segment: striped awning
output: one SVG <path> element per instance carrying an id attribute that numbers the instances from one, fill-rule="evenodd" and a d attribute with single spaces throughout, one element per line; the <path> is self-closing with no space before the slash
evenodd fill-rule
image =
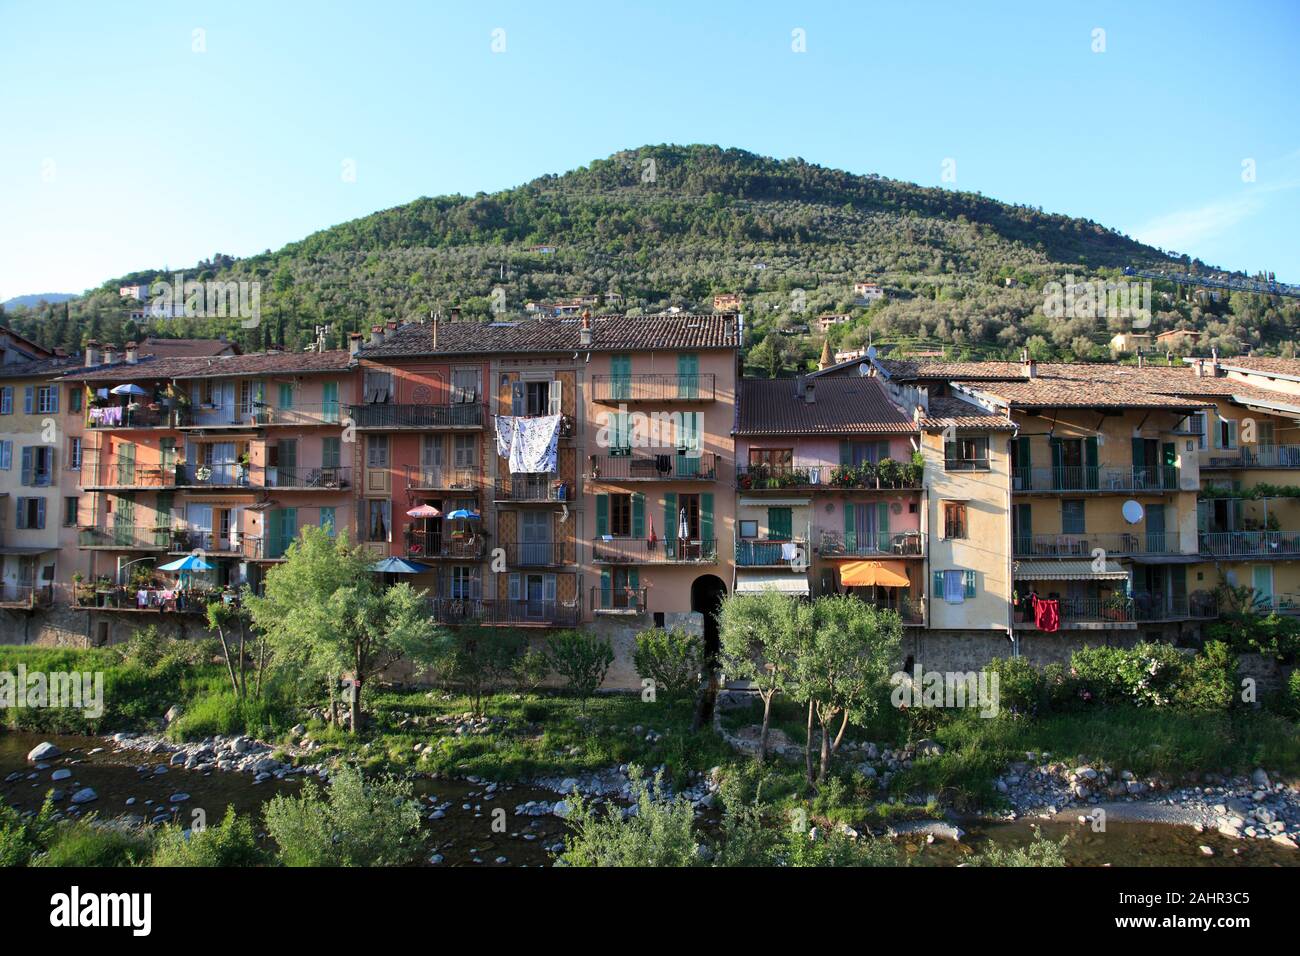
<path id="1" fill-rule="evenodd" d="M 810 595 L 810 587 L 805 573 L 798 573 L 774 571 L 737 570 L 735 592 L 739 594 L 751 594 L 769 590 L 774 590 L 784 594 L 799 595 Z"/>
<path id="2" fill-rule="evenodd" d="M 1016 562 L 1013 575 L 1016 580 L 1126 580 L 1129 574 L 1116 562 L 1107 560 L 1103 571 L 1095 571 L 1091 560 L 1028 560 Z"/>

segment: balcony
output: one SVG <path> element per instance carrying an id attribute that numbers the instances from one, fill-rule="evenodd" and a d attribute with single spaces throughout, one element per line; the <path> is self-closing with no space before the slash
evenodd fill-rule
<path id="1" fill-rule="evenodd" d="M 607 537 L 592 540 L 593 563 L 604 564 L 714 564 L 718 560 L 716 539 L 658 539 L 653 542 L 647 539 Z"/>
<path id="2" fill-rule="evenodd" d="M 574 627 L 581 621 L 582 613 L 578 603 L 568 604 L 556 601 L 530 600 L 485 600 L 466 598 L 433 598 L 428 603 L 430 616 L 439 623 L 452 625 L 477 624 L 488 626 L 529 626 Z"/>
<path id="3" fill-rule="evenodd" d="M 1170 555 L 1182 553 L 1182 536 L 1176 532 L 1149 532 L 1143 533 L 1116 532 L 1084 534 L 1057 534 L 1047 533 L 1013 536 L 1014 557 L 1029 557 L 1091 558 L 1094 549 L 1101 548 L 1109 558 L 1124 555 Z"/>
<path id="4" fill-rule="evenodd" d="M 45 608 L 52 604 L 53 594 L 53 584 L 40 585 L 5 582 L 0 585 L 0 608 L 12 610 Z"/>
<path id="5" fill-rule="evenodd" d="M 207 530 L 174 529 L 170 534 L 169 550 L 173 553 L 179 554 L 197 551 L 216 556 L 225 556 L 246 557 L 241 539 L 243 535 L 239 532 L 214 532 Z"/>
<path id="6" fill-rule="evenodd" d="M 1232 531 L 1224 532 L 1203 533 L 1199 535 L 1199 549 L 1202 556 L 1220 559 L 1287 558 L 1300 556 L 1300 532 L 1268 531 Z"/>
<path id="7" fill-rule="evenodd" d="M 357 428 L 368 430 L 425 429 L 480 429 L 484 426 L 485 412 L 483 404 L 456 404 L 428 405 L 372 403 L 348 406 L 349 416 Z"/>
<path id="8" fill-rule="evenodd" d="M 1177 467 L 1131 468 L 1089 467 L 1077 467 L 1014 469 L 1012 477 L 1013 491 L 1019 493 L 1087 492 L 1100 493 L 1160 493 L 1179 490 Z"/>
<path id="9" fill-rule="evenodd" d="M 716 477 L 716 456 L 711 451 L 693 455 L 670 451 L 656 454 L 635 453 L 626 455 L 589 455 L 589 469 L 586 477 L 593 481 L 617 483 L 648 481 L 714 481 Z"/>
<path id="10" fill-rule="evenodd" d="M 210 488 L 219 489 L 244 489 L 253 487 L 248 468 L 237 461 L 214 461 L 195 464 L 178 464 L 175 468 L 175 483 L 177 487 L 197 490 Z"/>
<path id="11" fill-rule="evenodd" d="M 606 589 L 598 586 L 591 589 L 591 607 L 594 614 L 614 616 L 625 615 L 630 616 L 644 614 L 647 608 L 648 588 L 612 587 Z"/>
<path id="12" fill-rule="evenodd" d="M 679 374 L 667 373 L 652 373 L 620 376 L 592 375 L 591 379 L 592 385 L 592 402 L 613 405 L 638 403 L 711 402 L 716 400 L 715 377 L 714 373 Z"/>
<path id="13" fill-rule="evenodd" d="M 743 539 L 735 542 L 735 565 L 747 567 L 788 567 L 796 558 L 790 555 L 791 548 L 795 548 L 803 557 L 806 563 L 808 555 L 807 543 L 802 537 L 787 541 L 777 540 L 757 540 Z"/>
<path id="14" fill-rule="evenodd" d="M 1104 629 L 1110 627 L 1132 629 L 1136 626 L 1137 614 L 1134 599 L 1126 597 L 1094 598 L 1087 597 L 1075 598 L 1063 596 L 1058 598 L 1059 622 L 1061 629 Z M 1032 612 L 1027 608 L 1016 612 L 1015 628 L 1032 630 L 1036 628 Z"/>
<path id="15" fill-rule="evenodd" d="M 447 490 L 477 493 L 478 481 L 478 470 L 471 468 L 460 469 L 426 465 L 426 466 L 409 466 L 406 472 L 408 488 L 427 490 Z"/>
<path id="16" fill-rule="evenodd" d="M 166 551 L 171 543 L 171 531 L 167 528 L 157 528 L 126 526 L 119 527 L 82 527 L 78 533 L 78 547 L 83 549 L 132 550 L 151 550 Z"/>
<path id="17" fill-rule="evenodd" d="M 514 567 L 542 567 L 561 566 L 576 563 L 574 543 L 548 542 L 502 542 L 499 546 L 503 549 L 507 565 Z"/>
<path id="18" fill-rule="evenodd" d="M 205 615 L 208 604 L 220 600 L 237 603 L 232 593 L 221 589 L 156 587 L 139 588 L 118 584 L 97 584 L 77 588 L 72 608 L 81 610 L 114 611 L 153 614 L 171 613 Z"/>
<path id="19" fill-rule="evenodd" d="M 338 425 L 342 424 L 343 412 L 340 403 L 307 404 L 284 407 L 274 407 L 256 403 L 253 407 L 241 414 L 241 418 L 246 419 L 249 424 L 260 426 L 295 426 Z"/>
<path id="20" fill-rule="evenodd" d="M 920 491 L 923 483 L 923 471 L 909 463 L 899 463 L 887 460 L 891 463 L 882 470 L 877 463 L 860 466 L 832 466 L 823 464 L 755 465 L 737 471 L 736 488 L 742 491 L 807 491 L 811 490 L 860 491 Z"/>
<path id="21" fill-rule="evenodd" d="M 171 488 L 176 486 L 176 467 L 163 468 L 159 465 L 138 465 L 133 459 L 124 459 L 111 456 L 100 460 L 89 458 L 83 462 L 81 481 L 83 489 L 90 490 Z"/>
<path id="22" fill-rule="evenodd" d="M 571 501 L 573 492 L 569 483 L 557 479 L 553 474 L 543 475 L 530 475 L 520 474 L 497 479 L 494 485 L 494 500 L 498 502 L 521 503 L 550 503 Z"/>
<path id="23" fill-rule="evenodd" d="M 484 557 L 486 543 L 482 536 L 457 538 L 443 531 L 428 531 L 410 530 L 404 534 L 407 556 L 417 559 L 451 559 L 478 562 Z"/>
<path id="24" fill-rule="evenodd" d="M 262 469 L 263 487 L 281 489 L 341 490 L 351 487 L 351 468 L 347 466 L 328 465 L 315 467 L 307 466 L 267 466 Z"/>
<path id="25" fill-rule="evenodd" d="M 1178 597 L 1157 592 L 1140 592 L 1133 595 L 1136 620 L 1140 622 L 1151 622 L 1185 620 L 1208 620 L 1218 616 L 1217 603 L 1213 595 L 1206 592 L 1200 592 L 1187 596 Z"/>
<path id="26" fill-rule="evenodd" d="M 1244 445 L 1235 456 L 1216 449 L 1201 467 L 1201 471 L 1243 469 L 1289 469 L 1300 468 L 1300 445 L 1291 444 L 1283 445 Z"/>
<path id="27" fill-rule="evenodd" d="M 135 408 L 110 405 L 106 406 L 91 406 L 87 411 L 85 426 L 90 430 L 135 429 L 168 429 L 187 427 L 191 422 L 191 417 L 188 409 L 161 407 L 157 409 L 151 409 L 145 405 Z"/>
<path id="28" fill-rule="evenodd" d="M 819 552 L 824 558 L 878 557 L 922 557 L 924 553 L 924 540 L 919 531 L 900 532 L 854 533 L 822 532 Z"/>

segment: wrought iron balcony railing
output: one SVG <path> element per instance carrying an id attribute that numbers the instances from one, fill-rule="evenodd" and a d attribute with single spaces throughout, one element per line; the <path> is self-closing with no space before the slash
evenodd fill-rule
<path id="1" fill-rule="evenodd" d="M 716 477 L 716 456 L 711 452 L 702 452 L 694 455 L 675 451 L 650 453 L 638 451 L 631 451 L 627 454 L 590 455 L 587 476 L 590 480 L 617 483 L 632 481 L 714 481 Z"/>
<path id="2" fill-rule="evenodd" d="M 482 535 L 471 537 L 456 537 L 448 528 L 435 531 L 410 530 L 404 534 L 408 557 L 416 558 L 441 558 L 474 561 L 481 560 L 485 552 L 486 542 Z"/>
<path id="3" fill-rule="evenodd" d="M 1200 553 L 1205 556 L 1220 558 L 1247 557 L 1291 557 L 1300 556 L 1300 532 L 1274 531 L 1232 531 L 1199 534 Z"/>
<path id="4" fill-rule="evenodd" d="M 1143 554 L 1182 554 L 1182 536 L 1177 532 L 1102 532 L 1098 533 L 1037 533 L 1026 535 L 1017 534 L 1013 536 L 1014 556 L 1019 557 L 1048 557 L 1091 558 L 1095 549 L 1101 548 L 1108 556 Z"/>
<path id="5" fill-rule="evenodd" d="M 924 555 L 924 540 L 919 532 L 901 532 L 853 533 L 823 532 L 820 541 L 820 553 L 826 557 L 885 556 L 919 557 Z"/>
<path id="6" fill-rule="evenodd" d="M 591 606 L 594 613 L 613 613 L 642 614 L 647 610 L 648 588 L 615 587 L 611 586 L 607 588 L 596 586 L 591 589 Z"/>
<path id="7" fill-rule="evenodd" d="M 347 466 L 330 465 L 322 466 L 284 466 L 266 466 L 261 469 L 262 484 L 265 488 L 298 489 L 342 490 L 351 487 L 351 468 Z"/>
<path id="8" fill-rule="evenodd" d="M 478 492 L 478 470 L 473 468 L 455 468 L 431 465 L 407 467 L 407 486 L 411 488 L 434 490 L 450 490 L 470 492 Z"/>
<path id="9" fill-rule="evenodd" d="M 739 566 L 759 567 L 788 565 L 800 559 L 807 563 L 809 557 L 808 544 L 802 537 L 788 540 L 758 540 L 742 539 L 735 542 L 735 563 Z"/>
<path id="10" fill-rule="evenodd" d="M 1012 483 L 1014 492 L 1088 492 L 1147 493 L 1179 490 L 1178 469 L 1172 466 L 1145 468 L 1119 468 L 1092 466 L 1078 467 L 1036 468 L 1017 468 L 1013 470 Z"/>
<path id="11" fill-rule="evenodd" d="M 607 404 L 651 402 L 656 403 L 706 401 L 714 401 L 716 397 L 715 375 L 711 373 L 677 374 L 668 373 L 649 373 L 620 376 L 592 375 L 592 402 Z"/>
<path id="12" fill-rule="evenodd" d="M 494 499 L 498 501 L 521 502 L 563 502 L 572 500 L 573 490 L 569 483 L 558 479 L 554 474 L 541 474 L 533 475 L 517 474 L 507 478 L 498 478 L 494 485 Z"/>
<path id="13" fill-rule="evenodd" d="M 577 601 L 571 604 L 552 600 L 487 600 L 467 598 L 432 598 L 428 604 L 430 615 L 441 624 L 479 624 L 491 626 L 509 625 L 522 626 L 549 626 L 572 627 L 581 622 L 582 610 Z"/>
<path id="14" fill-rule="evenodd" d="M 80 529 L 78 535 L 78 545 L 82 548 L 97 548 L 131 550 L 164 550 L 168 548 L 172 539 L 171 529 L 128 526 L 108 526 L 106 527 L 85 527 Z"/>
<path id="15" fill-rule="evenodd" d="M 480 404 L 453 404 L 429 405 L 372 403 L 348 406 L 350 417 L 358 429 L 467 429 L 482 428 L 485 420 L 484 406 Z"/>
<path id="16" fill-rule="evenodd" d="M 709 564 L 717 562 L 717 539 L 657 539 L 623 538 L 610 536 L 592 539 L 593 563 L 618 564 Z"/>

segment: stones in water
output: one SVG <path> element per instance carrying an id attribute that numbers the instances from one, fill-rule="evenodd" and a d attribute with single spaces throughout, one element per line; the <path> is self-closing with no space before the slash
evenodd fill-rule
<path id="1" fill-rule="evenodd" d="M 88 787 L 79 790 L 70 797 L 72 804 L 84 804 L 98 799 L 98 796 L 94 789 Z"/>
<path id="2" fill-rule="evenodd" d="M 51 777 L 51 781 L 58 781 L 70 778 L 72 774 L 71 770 L 65 768 L 61 768 L 52 772 Z"/>
<path id="3" fill-rule="evenodd" d="M 47 741 L 39 744 L 30 751 L 27 755 L 27 762 L 37 762 L 52 759 L 59 756 L 63 753 L 61 749 L 55 745 Z"/>

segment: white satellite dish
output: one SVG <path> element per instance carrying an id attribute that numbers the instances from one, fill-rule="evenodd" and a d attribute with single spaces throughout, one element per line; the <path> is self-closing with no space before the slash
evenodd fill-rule
<path id="1" fill-rule="evenodd" d="M 1125 521 L 1130 524 L 1137 524 L 1143 519 L 1144 513 L 1144 509 L 1140 502 L 1131 499 L 1124 502 L 1122 509 L 1122 515 Z"/>

